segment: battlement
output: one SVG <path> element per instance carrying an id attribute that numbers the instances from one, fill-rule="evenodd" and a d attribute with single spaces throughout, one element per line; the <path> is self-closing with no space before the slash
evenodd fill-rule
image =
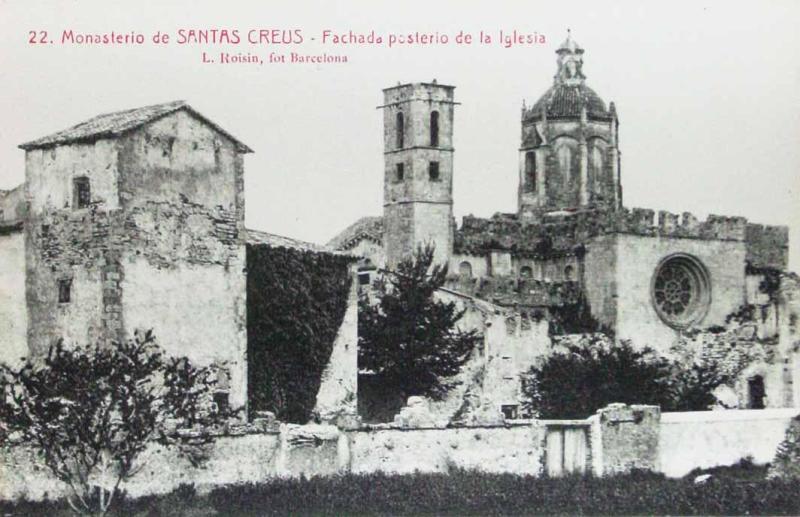
<path id="1" fill-rule="evenodd" d="M 773 268 L 786 271 L 788 264 L 788 254 L 789 238 L 787 226 L 773 226 L 750 223 L 746 225 L 745 235 L 746 251 L 746 259 L 749 265 L 759 268 Z"/>
<path id="2" fill-rule="evenodd" d="M 715 215 L 709 215 L 705 221 L 698 220 L 693 214 L 686 212 L 679 215 L 665 211 L 659 211 L 657 221 L 655 217 L 656 212 L 651 209 L 633 208 L 612 212 L 605 212 L 606 224 L 604 224 L 607 233 L 627 233 L 639 235 L 680 238 L 690 238 L 708 240 L 726 240 L 741 241 L 745 240 L 746 219 L 742 217 L 731 217 Z"/>

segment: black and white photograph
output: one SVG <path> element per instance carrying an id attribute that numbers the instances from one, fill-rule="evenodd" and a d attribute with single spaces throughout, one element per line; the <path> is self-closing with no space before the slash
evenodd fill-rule
<path id="1" fill-rule="evenodd" d="M 793 1 L 543 1 L 339 2 L 0 0 L 1 111 L 0 142 L 0 514 L 5 516 L 534 515 L 799 515 L 800 507 L 800 256 L 800 3 Z"/>

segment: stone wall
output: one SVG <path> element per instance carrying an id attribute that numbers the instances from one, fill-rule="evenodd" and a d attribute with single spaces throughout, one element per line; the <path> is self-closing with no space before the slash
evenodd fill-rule
<path id="1" fill-rule="evenodd" d="M 674 253 L 683 253 L 693 256 L 707 269 L 710 280 L 710 302 L 704 317 L 695 326 L 705 328 L 717 325 L 725 325 L 727 316 L 735 312 L 745 303 L 745 247 L 743 242 L 732 240 L 704 240 L 684 238 L 669 238 L 632 235 L 617 235 L 615 239 L 615 266 L 614 281 L 616 285 L 616 337 L 620 339 L 631 339 L 636 346 L 648 346 L 664 352 L 676 341 L 679 332 L 663 322 L 653 306 L 651 281 L 660 262 Z"/>
<path id="2" fill-rule="evenodd" d="M 671 477 L 683 476 L 695 468 L 707 468 L 734 464 L 742 459 L 750 457 L 757 465 L 771 462 L 792 418 L 800 412 L 797 408 L 782 409 L 717 411 L 677 413 L 662 413 L 658 435 L 658 470 Z"/>
<path id="3" fill-rule="evenodd" d="M 28 355 L 27 334 L 27 324 L 28 314 L 25 297 L 25 261 L 24 236 L 21 227 L 16 227 L 5 230 L 0 222 L 0 363 L 5 363 L 11 365 L 17 363 L 19 359 Z"/>
<path id="4" fill-rule="evenodd" d="M 415 428 L 385 425 L 346 430 L 326 425 L 232 426 L 208 450 L 208 462 L 197 469 L 170 449 L 155 445 L 148 448 L 141 458 L 142 469 L 122 487 L 133 497 L 170 492 L 183 483 L 193 484 L 201 493 L 225 484 L 263 482 L 273 478 L 307 477 L 351 472 L 361 474 L 376 472 L 404 474 L 416 471 L 445 473 L 455 468 L 487 472 L 537 476 L 547 471 L 566 472 L 548 467 L 548 432 L 565 427 L 586 429 L 585 421 L 546 421 L 524 420 L 495 425 L 441 428 Z M 757 464 L 771 461 L 792 419 L 800 409 L 745 411 L 715 411 L 661 414 L 656 407 L 613 404 L 589 419 L 589 448 L 582 452 L 590 463 L 595 474 L 605 475 L 639 469 L 649 469 L 674 477 L 683 476 L 694 469 L 730 465 L 750 456 Z M 25 446 L 17 445 L 5 449 L 0 457 L 0 500 L 56 498 L 66 493 L 65 486 L 55 480 Z"/>
<path id="5" fill-rule="evenodd" d="M 22 221 L 25 217 L 27 213 L 27 203 L 25 189 L 25 185 L 23 184 L 9 191 L 4 190 L 0 190 L 0 225 Z"/>

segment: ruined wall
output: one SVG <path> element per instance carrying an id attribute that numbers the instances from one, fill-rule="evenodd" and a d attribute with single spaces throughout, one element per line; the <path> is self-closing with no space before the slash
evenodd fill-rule
<path id="1" fill-rule="evenodd" d="M 768 267 L 780 270 L 786 270 L 788 266 L 789 242 L 787 226 L 772 226 L 756 224 L 746 224 L 745 238 L 747 253 L 747 260 L 750 265 L 756 267 Z"/>
<path id="2" fill-rule="evenodd" d="M 707 269 L 710 282 L 710 302 L 705 316 L 696 326 L 702 328 L 725 324 L 727 316 L 739 309 L 744 302 L 745 290 L 745 248 L 743 242 L 732 240 L 709 240 L 617 235 L 616 240 L 616 263 L 615 280 L 617 284 L 617 297 L 616 336 L 620 339 L 631 339 L 636 346 L 646 345 L 664 351 L 676 340 L 677 332 L 661 320 L 652 303 L 651 284 L 653 276 L 660 261 L 674 253 L 685 253 L 697 258 Z"/>
<path id="3" fill-rule="evenodd" d="M 27 214 L 27 205 L 25 185 L 23 184 L 9 191 L 0 190 L 0 224 L 18 222 L 23 220 Z"/>
<path id="4" fill-rule="evenodd" d="M 19 359 L 28 355 L 27 334 L 27 319 L 28 315 L 25 297 L 25 262 L 24 235 L 21 228 L 7 230 L 0 222 L 0 363 L 14 365 Z"/>

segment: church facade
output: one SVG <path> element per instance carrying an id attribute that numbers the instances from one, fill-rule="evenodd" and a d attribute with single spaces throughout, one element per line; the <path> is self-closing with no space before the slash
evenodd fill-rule
<path id="1" fill-rule="evenodd" d="M 676 343 L 702 332 L 728 330 L 743 312 L 756 311 L 751 323 L 758 338 L 770 340 L 770 360 L 741 374 L 747 377 L 739 383 L 739 406 L 759 406 L 747 390 L 768 392 L 769 405 L 782 406 L 800 403 L 793 381 L 800 371 L 795 352 L 797 307 L 788 291 L 796 287 L 796 277 L 788 273 L 788 227 L 763 226 L 738 217 L 712 215 L 701 221 L 689 213 L 678 214 L 624 206 L 619 140 L 620 122 L 613 102 L 608 104 L 587 85 L 583 69 L 584 50 L 569 36 L 557 49 L 557 69 L 553 85 L 531 105 L 522 106 L 518 178 L 518 205 L 516 213 L 498 213 L 490 218 L 466 216 L 458 226 L 453 217 L 454 131 L 455 88 L 433 82 L 400 85 L 384 89 L 384 215 L 362 218 L 333 239 L 328 246 L 362 256 L 361 283 L 367 283 L 376 270 L 391 269 L 421 245 L 434 244 L 438 261 L 449 265 L 448 294 L 485 302 L 525 318 L 526 314 L 545 314 L 558 335 L 601 330 L 610 336 L 671 354 Z M 531 363 L 517 365 L 522 371 Z"/>

